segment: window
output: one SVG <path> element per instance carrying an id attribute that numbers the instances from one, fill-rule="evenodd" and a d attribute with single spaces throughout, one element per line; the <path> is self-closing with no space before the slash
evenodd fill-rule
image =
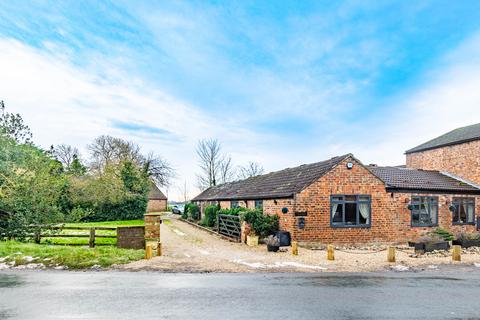
<path id="1" fill-rule="evenodd" d="M 412 226 L 436 226 L 438 223 L 438 198 L 436 197 L 417 196 L 412 198 L 411 223 Z"/>
<path id="2" fill-rule="evenodd" d="M 331 195 L 331 227 L 370 227 L 371 215 L 371 197 L 368 195 Z"/>
<path id="3" fill-rule="evenodd" d="M 452 224 L 475 224 L 475 198 L 453 198 L 453 205 Z"/>
<path id="4" fill-rule="evenodd" d="M 255 209 L 262 209 L 263 207 L 263 200 L 255 200 Z"/>
<path id="5" fill-rule="evenodd" d="M 230 204 L 230 208 L 235 209 L 233 208 L 238 208 L 239 206 L 239 202 L 237 201 L 231 201 Z"/>

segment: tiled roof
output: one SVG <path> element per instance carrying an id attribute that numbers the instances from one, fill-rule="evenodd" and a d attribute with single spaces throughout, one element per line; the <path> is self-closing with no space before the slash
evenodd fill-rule
<path id="1" fill-rule="evenodd" d="M 455 178 L 452 176 L 436 171 L 423 170 L 395 167 L 368 167 L 369 170 L 386 184 L 387 189 L 407 190 L 430 191 L 452 192 L 465 193 L 480 193 L 480 189 L 475 187 L 474 185 Z"/>
<path id="2" fill-rule="evenodd" d="M 167 198 L 160 190 L 155 184 L 156 183 L 151 182 L 150 191 L 149 189 L 148 198 L 150 200 L 167 200 Z"/>
<path id="3" fill-rule="evenodd" d="M 480 140 L 480 123 L 456 129 L 438 137 L 409 150 L 406 151 L 406 154 L 418 152 L 450 145 L 453 145 L 476 140 Z"/>
<path id="4" fill-rule="evenodd" d="M 302 165 L 294 168 L 289 168 L 279 171 L 273 172 L 239 181 L 223 184 L 209 188 L 193 199 L 194 201 L 203 200 L 231 200 L 262 199 L 271 198 L 290 197 L 299 192 L 329 171 L 340 162 L 352 155 L 348 154 L 343 156 L 335 157 L 325 161 L 309 164 Z"/>

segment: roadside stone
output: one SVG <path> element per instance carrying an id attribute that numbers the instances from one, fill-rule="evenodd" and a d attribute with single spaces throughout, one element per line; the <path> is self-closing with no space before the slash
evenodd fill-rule
<path id="1" fill-rule="evenodd" d="M 25 265 L 26 267 L 26 269 L 44 269 L 45 267 L 45 265 L 41 263 L 32 263 Z"/>
<path id="2" fill-rule="evenodd" d="M 59 265 L 60 266 L 56 266 L 52 269 L 57 270 L 65 270 L 69 268 L 67 266 L 63 266 Z"/>
<path id="3" fill-rule="evenodd" d="M 396 265 L 391 267 L 392 270 L 398 272 L 403 272 L 408 271 L 411 269 L 407 266 L 401 265 Z"/>

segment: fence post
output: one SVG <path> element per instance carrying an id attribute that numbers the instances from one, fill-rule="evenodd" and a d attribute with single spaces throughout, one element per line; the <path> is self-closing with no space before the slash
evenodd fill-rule
<path id="1" fill-rule="evenodd" d="M 332 245 L 328 245 L 327 248 L 327 259 L 331 261 L 334 261 L 335 260 L 334 255 L 334 246 Z"/>
<path id="2" fill-rule="evenodd" d="M 297 241 L 293 241 L 292 244 L 292 255 L 298 255 L 298 243 Z"/>
<path id="3" fill-rule="evenodd" d="M 34 240 L 34 241 L 36 244 L 40 244 L 41 240 L 41 230 L 39 230 L 35 233 Z"/>
<path id="4" fill-rule="evenodd" d="M 396 256 L 395 247 L 390 247 L 388 248 L 387 261 L 391 263 L 397 262 L 396 261 Z"/>
<path id="5" fill-rule="evenodd" d="M 453 261 L 461 261 L 461 246 L 459 245 L 453 245 L 452 258 Z"/>
<path id="6" fill-rule="evenodd" d="M 95 245 L 95 228 L 93 227 L 91 228 L 90 229 L 89 246 L 91 248 L 93 248 Z"/>

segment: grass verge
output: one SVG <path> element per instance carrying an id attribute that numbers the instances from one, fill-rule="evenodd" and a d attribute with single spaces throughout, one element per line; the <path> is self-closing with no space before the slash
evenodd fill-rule
<path id="1" fill-rule="evenodd" d="M 15 266 L 32 263 L 41 263 L 48 267 L 65 266 L 71 269 L 78 269 L 89 268 L 95 265 L 103 267 L 108 267 L 114 264 L 123 264 L 142 259 L 144 258 L 144 250 L 140 250 L 122 249 L 110 246 L 92 248 L 65 246 L 55 246 L 40 244 L 26 243 L 22 243 L 14 241 L 2 241 L 0 244 L 0 257 L 2 257 L 4 263 L 10 263 L 15 262 Z"/>

